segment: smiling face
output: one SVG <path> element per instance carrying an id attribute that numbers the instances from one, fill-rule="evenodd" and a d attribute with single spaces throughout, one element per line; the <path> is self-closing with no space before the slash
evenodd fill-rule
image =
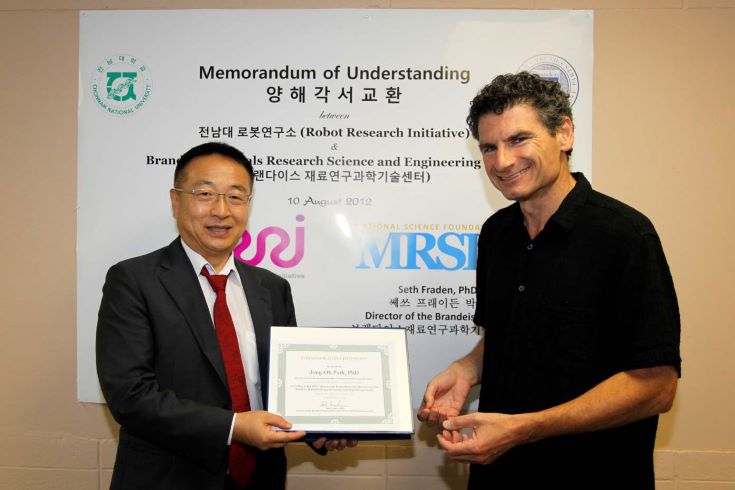
<path id="1" fill-rule="evenodd" d="M 499 115 L 491 112 L 484 115 L 478 120 L 478 140 L 486 171 L 492 183 L 503 195 L 506 199 L 518 201 L 523 205 L 542 203 L 547 200 L 556 201 L 556 197 L 565 196 L 571 177 L 565 152 L 572 148 L 574 137 L 572 120 L 567 117 L 553 136 L 539 119 L 537 111 L 532 105 L 522 103 L 512 106 Z"/>
<path id="2" fill-rule="evenodd" d="M 202 256 L 218 271 L 220 270 L 239 241 L 247 226 L 250 206 L 246 205 L 230 206 L 224 196 L 220 196 L 212 203 L 200 202 L 189 192 L 193 189 L 206 189 L 217 193 L 238 192 L 252 194 L 252 180 L 244 166 L 228 157 L 218 154 L 212 154 L 194 158 L 187 165 L 178 185 L 184 192 L 170 191 L 173 214 L 181 237 L 187 245 Z"/>

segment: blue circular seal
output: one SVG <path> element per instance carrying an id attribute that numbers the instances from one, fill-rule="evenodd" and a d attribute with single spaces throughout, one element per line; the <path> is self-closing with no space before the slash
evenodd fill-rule
<path id="1" fill-rule="evenodd" d="M 541 54 L 532 57 L 523 62 L 517 71 L 527 71 L 536 74 L 545 79 L 556 81 L 559 83 L 563 91 L 568 94 L 572 106 L 575 102 L 579 92 L 579 80 L 576 71 L 571 64 L 561 57 L 553 54 Z"/>

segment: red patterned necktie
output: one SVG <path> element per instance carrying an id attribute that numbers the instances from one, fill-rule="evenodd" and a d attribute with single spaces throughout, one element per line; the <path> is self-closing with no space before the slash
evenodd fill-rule
<path id="1" fill-rule="evenodd" d="M 244 369 L 233 321 L 227 305 L 225 289 L 228 277 L 227 275 L 210 275 L 205 266 L 202 268 L 201 275 L 205 276 L 216 293 L 216 298 L 214 306 L 214 324 L 223 359 L 231 398 L 233 412 L 245 412 L 251 409 L 248 394 Z M 237 441 L 233 440 L 230 447 L 228 464 L 230 477 L 239 485 L 245 487 L 251 478 L 255 470 L 255 458 L 251 449 Z"/>

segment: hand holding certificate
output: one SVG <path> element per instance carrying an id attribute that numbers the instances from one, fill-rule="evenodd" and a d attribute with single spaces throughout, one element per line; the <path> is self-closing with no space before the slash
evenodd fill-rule
<path id="1" fill-rule="evenodd" d="M 293 424 L 292 430 L 303 430 L 311 435 L 324 435 L 328 437 L 343 435 L 352 438 L 390 439 L 411 437 L 413 430 L 405 330 L 390 329 L 313 328 L 272 327 L 271 342 L 268 410 L 284 417 Z"/>

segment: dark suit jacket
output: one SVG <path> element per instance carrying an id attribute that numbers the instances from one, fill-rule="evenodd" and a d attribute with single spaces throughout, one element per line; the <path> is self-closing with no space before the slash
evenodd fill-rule
<path id="1" fill-rule="evenodd" d="M 212 321 L 197 276 L 178 238 L 168 246 L 146 255 L 118 263 L 108 271 L 98 318 L 96 346 L 98 374 L 103 392 L 113 416 L 120 425 L 120 438 L 111 489 L 223 489 L 227 465 L 227 441 L 233 417 L 225 371 Z M 268 353 L 271 325 L 296 325 L 293 303 L 289 283 L 273 273 L 235 261 L 241 277 L 255 329 L 263 399 L 267 407 Z M 266 488 L 285 488 L 286 461 L 284 451 L 278 450 L 256 451 L 256 478 Z"/>

